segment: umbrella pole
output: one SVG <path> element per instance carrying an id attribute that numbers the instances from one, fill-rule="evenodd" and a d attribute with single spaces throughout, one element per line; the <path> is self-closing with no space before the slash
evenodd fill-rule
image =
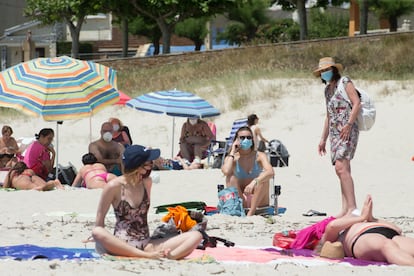
<path id="1" fill-rule="evenodd" d="M 57 121 L 56 126 L 56 147 L 55 151 L 56 155 L 55 160 L 56 158 L 56 165 L 55 170 L 56 168 L 55 178 L 56 180 L 59 179 L 58 176 L 58 166 L 59 162 L 58 158 L 59 146 L 59 124 L 61 124 L 64 122 L 62 121 Z"/>
<path id="2" fill-rule="evenodd" d="M 171 158 L 175 157 L 174 156 L 174 143 L 175 127 L 175 117 L 173 117 L 172 130 L 172 147 Z"/>

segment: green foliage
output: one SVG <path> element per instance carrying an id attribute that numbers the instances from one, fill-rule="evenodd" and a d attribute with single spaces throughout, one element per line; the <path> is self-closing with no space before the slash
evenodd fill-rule
<path id="1" fill-rule="evenodd" d="M 204 41 L 204 38 L 207 36 L 208 32 L 206 25 L 209 19 L 210 18 L 204 17 L 200 17 L 202 18 L 190 18 L 178 23 L 177 24 L 175 28 L 175 33 L 179 36 L 188 38 L 193 41 L 197 49 L 198 45 L 200 48 Z"/>
<path id="2" fill-rule="evenodd" d="M 408 14 L 414 11 L 414 1 L 410 0 L 372 0 L 371 3 L 372 8 L 380 17 L 384 17 L 387 18 L 393 16 L 398 17 L 402 15 Z"/>
<path id="3" fill-rule="evenodd" d="M 326 12 L 321 12 L 320 8 L 312 8 L 310 12 L 310 19 L 311 23 L 309 27 L 309 38 L 316 38 L 339 37 L 348 35 L 348 30 L 349 16 L 342 14 L 334 14 Z"/>
<path id="4" fill-rule="evenodd" d="M 237 22 L 233 23 L 229 23 L 226 27 L 224 31 L 218 34 L 217 35 L 217 42 L 223 40 L 227 42 L 228 44 L 232 45 L 236 45 L 240 46 L 243 42 L 247 41 L 247 37 L 244 35 L 246 32 L 245 25 L 241 23 Z"/>
<path id="5" fill-rule="evenodd" d="M 299 40 L 299 25 L 291 19 L 282 19 L 274 22 L 270 24 L 262 25 L 256 34 L 257 40 L 258 42 L 263 44 L 266 43 L 273 43 L 293 41 Z"/>

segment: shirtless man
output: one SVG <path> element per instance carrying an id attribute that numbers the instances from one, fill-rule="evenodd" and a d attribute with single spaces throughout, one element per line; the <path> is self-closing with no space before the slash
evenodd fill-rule
<path id="1" fill-rule="evenodd" d="M 400 265 L 414 266 L 414 238 L 403 236 L 402 231 L 399 227 L 392 223 L 374 218 L 372 212 L 373 205 L 371 196 L 369 194 L 366 199 L 360 216 L 354 216 L 350 215 L 341 217 L 330 222 L 326 228 L 321 243 L 328 241 L 333 242 L 338 241 L 342 242 L 344 250 L 345 256 L 374 261 L 385 262 Z"/>
<path id="2" fill-rule="evenodd" d="M 103 188 L 108 182 L 117 176 L 111 173 L 108 173 L 105 167 L 102 163 L 98 163 L 96 157 L 92 153 L 88 153 L 82 156 L 82 161 L 84 166 L 80 168 L 72 184 L 72 187 L 82 187 L 90 189 Z"/>
<path id="3" fill-rule="evenodd" d="M 121 160 L 122 154 L 124 150 L 124 146 L 121 144 L 112 140 L 112 133 L 113 129 L 111 123 L 106 122 L 101 125 L 101 138 L 89 144 L 89 152 L 93 154 L 97 159 L 98 162 L 104 164 L 108 172 L 112 173 L 118 176 L 121 175 Z"/>

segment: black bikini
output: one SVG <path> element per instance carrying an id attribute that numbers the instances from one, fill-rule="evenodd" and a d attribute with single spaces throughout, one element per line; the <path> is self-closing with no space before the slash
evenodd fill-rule
<path id="1" fill-rule="evenodd" d="M 364 231 L 356 237 L 351 246 L 351 252 L 353 257 L 356 258 L 354 252 L 354 247 L 356 243 L 361 236 L 365 234 L 373 233 L 380 234 L 389 239 L 391 239 L 395 236 L 401 235 L 397 232 L 397 231 L 391 228 L 380 226 L 378 227 L 374 227 Z"/>

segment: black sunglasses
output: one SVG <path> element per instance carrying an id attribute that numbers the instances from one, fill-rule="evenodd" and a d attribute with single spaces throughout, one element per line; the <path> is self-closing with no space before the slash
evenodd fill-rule
<path id="1" fill-rule="evenodd" d="M 241 140 L 245 140 L 246 139 L 251 140 L 252 138 L 252 136 L 239 136 L 240 141 Z"/>

